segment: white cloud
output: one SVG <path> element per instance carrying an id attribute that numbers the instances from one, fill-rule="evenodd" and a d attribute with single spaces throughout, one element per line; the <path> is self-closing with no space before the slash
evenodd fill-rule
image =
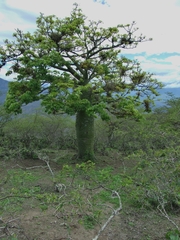
<path id="1" fill-rule="evenodd" d="M 179 67 L 179 71 L 180 69 L 180 56 L 172 56 L 165 59 L 165 61 L 171 62 L 171 64 L 177 67 Z"/>
<path id="2" fill-rule="evenodd" d="M 141 0 L 107 0 L 108 5 L 103 5 L 99 3 L 96 3 L 92 0 L 67 0 L 63 1 L 57 0 L 46 1 L 42 0 L 31 1 L 13 0 L 0 0 L 0 6 L 1 10 L 0 17 L 0 22 L 1 36 L 13 33 L 15 28 L 19 28 L 23 30 L 31 30 L 36 28 L 34 16 L 38 17 L 40 12 L 41 12 L 47 15 L 54 14 L 61 18 L 69 15 L 72 10 L 74 1 L 78 3 L 82 9 L 84 14 L 88 16 L 89 19 L 98 20 L 102 20 L 105 26 L 130 23 L 135 20 L 139 29 L 136 34 L 138 35 L 142 33 L 148 37 L 152 37 L 154 41 L 149 41 L 142 43 L 140 43 L 136 49 L 122 50 L 122 54 L 127 53 L 137 54 L 145 51 L 146 55 L 137 57 L 142 64 L 142 68 L 147 71 L 156 73 L 159 80 L 160 80 L 166 84 L 177 85 L 180 83 L 180 56 L 172 56 L 162 59 L 154 57 L 155 58 L 148 58 L 153 54 L 160 54 L 164 52 L 169 52 L 180 53 L 180 36 L 179 32 L 180 14 L 180 5 L 177 5 L 177 0 L 153 0 L 149 1 Z M 8 78 L 3 75 L 6 71 L 2 69 L 0 73 L 0 77 L 7 79 Z"/>
<path id="3" fill-rule="evenodd" d="M 180 82 L 173 82 L 175 83 L 171 83 L 167 84 L 166 88 L 180 88 Z"/>
<path id="4" fill-rule="evenodd" d="M 7 78 L 6 77 L 5 75 L 7 70 L 5 68 L 1 68 L 0 71 L 0 78 L 3 78 L 5 80 L 11 80 Z"/>
<path id="5" fill-rule="evenodd" d="M 162 59 L 162 58 L 147 56 L 149 55 L 143 56 L 138 56 L 134 55 L 134 58 L 138 60 L 141 64 L 142 69 L 148 72 L 149 72 L 153 73 L 155 78 L 159 81 L 166 85 L 166 87 L 180 87 L 180 56 L 175 55 Z"/>

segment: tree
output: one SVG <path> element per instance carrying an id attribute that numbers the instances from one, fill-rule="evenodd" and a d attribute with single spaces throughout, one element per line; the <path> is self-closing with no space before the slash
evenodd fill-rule
<path id="1" fill-rule="evenodd" d="M 108 120 L 112 114 L 118 117 L 133 116 L 139 116 L 137 108 L 140 104 L 144 105 L 148 112 L 150 109 L 150 103 L 152 94 L 157 94 L 156 89 L 162 85 L 152 75 L 141 70 L 139 62 L 130 60 L 123 56 L 119 56 L 121 49 L 135 48 L 138 43 L 148 40 L 142 35 L 135 37 L 136 28 L 135 23 L 113 27 L 104 28 L 101 21 L 88 21 L 77 4 L 75 4 L 70 16 L 60 19 L 53 15 L 49 16 L 40 15 L 37 19 L 37 30 L 33 33 L 28 32 L 24 34 L 21 30 L 17 29 L 13 35 L 15 41 L 5 40 L 4 45 L 0 47 L 1 66 L 11 63 L 6 75 L 16 74 L 15 81 L 9 83 L 9 90 L 5 104 L 6 109 L 10 112 L 21 113 L 21 105 L 40 100 L 48 113 L 58 114 L 63 112 L 72 115 L 76 115 L 76 128 L 78 148 L 78 158 L 85 160 L 94 158 L 94 120 L 96 116 L 100 116 L 104 120 Z M 142 101 L 142 96 L 146 97 Z"/>

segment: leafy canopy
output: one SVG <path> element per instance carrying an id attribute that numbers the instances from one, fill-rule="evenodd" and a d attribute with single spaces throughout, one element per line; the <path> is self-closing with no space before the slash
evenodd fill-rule
<path id="1" fill-rule="evenodd" d="M 35 101 L 40 100 L 48 113 L 53 113 L 64 112 L 72 115 L 79 111 L 83 110 L 89 115 L 100 115 L 102 119 L 108 119 L 110 114 L 114 114 L 119 117 L 123 117 L 129 115 L 139 115 L 136 109 L 142 102 L 142 96 L 145 96 L 143 103 L 148 112 L 151 94 L 157 94 L 156 89 L 162 85 L 154 78 L 152 74 L 142 71 L 139 62 L 132 60 L 120 55 L 121 49 L 135 48 L 139 42 L 148 40 L 142 35 L 136 37 L 134 33 L 138 30 L 135 26 L 135 23 L 113 27 L 104 28 L 101 21 L 88 21 L 86 17 L 79 8 L 77 4 L 75 4 L 70 16 L 60 19 L 53 15 L 49 16 L 40 15 L 37 19 L 37 30 L 33 33 L 29 32 L 25 33 L 17 29 L 13 35 L 15 41 L 5 40 L 4 45 L 0 47 L 1 67 L 9 63 L 11 63 L 6 75 L 16 74 L 15 81 L 9 83 L 9 91 L 5 105 L 7 110 L 11 112 L 20 113 L 22 105 Z"/>

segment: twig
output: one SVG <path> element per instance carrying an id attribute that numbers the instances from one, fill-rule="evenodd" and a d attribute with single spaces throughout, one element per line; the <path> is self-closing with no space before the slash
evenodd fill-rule
<path id="1" fill-rule="evenodd" d="M 0 234 L 0 239 L 4 237 L 5 236 L 7 235 L 5 234 L 1 235 Z"/>
<path id="2" fill-rule="evenodd" d="M 65 189 L 66 191 L 66 187 L 65 185 L 60 183 L 56 183 L 55 178 L 54 172 L 52 170 L 49 163 L 49 157 L 46 155 L 43 156 L 41 153 L 37 153 L 39 159 L 45 162 L 52 176 L 53 182 L 55 185 L 55 191 L 57 192 L 61 192 L 62 190 L 65 196 L 66 194 Z"/>
<path id="3" fill-rule="evenodd" d="M 169 223 L 170 221 L 180 232 L 180 229 L 176 223 L 171 219 L 170 218 L 165 209 L 163 205 L 161 204 L 159 205 L 158 205 L 157 209 L 159 210 L 164 217 L 168 219 Z"/>
<path id="4" fill-rule="evenodd" d="M 6 224 L 7 226 L 7 224 L 12 222 L 20 218 L 18 216 L 17 218 L 9 220 Z"/>
<path id="5" fill-rule="evenodd" d="M 18 164 L 15 166 L 17 166 L 22 169 L 28 170 L 38 168 L 47 168 L 47 166 L 40 166 L 42 165 L 38 166 L 27 167 L 23 167 Z"/>
<path id="6" fill-rule="evenodd" d="M 13 195 L 8 195 L 2 198 L 0 198 L 0 201 L 5 199 L 8 198 L 12 197 L 17 198 L 15 197 L 22 198 L 31 198 L 33 196 L 25 196 L 15 195 L 17 196 Z"/>
<path id="7" fill-rule="evenodd" d="M 51 172 L 52 177 L 54 180 L 54 174 L 49 164 L 49 161 L 48 160 L 44 160 L 46 163 L 50 172 Z"/>
<path id="8" fill-rule="evenodd" d="M 160 192 L 160 198 L 158 195 L 158 199 L 159 205 L 158 204 L 157 208 L 164 217 L 168 219 L 169 223 L 170 221 L 180 232 L 180 229 L 176 223 L 171 219 L 170 218 L 168 214 L 165 209 L 165 204 L 167 203 L 164 199 L 163 195 L 158 185 L 159 194 Z"/>
<path id="9" fill-rule="evenodd" d="M 116 191 L 112 191 L 112 196 L 115 197 L 115 196 L 118 197 L 119 201 L 119 207 L 117 209 L 113 209 L 113 211 L 111 215 L 105 223 L 101 228 L 96 236 L 91 240 L 98 240 L 98 238 L 99 238 L 101 234 L 107 226 L 111 221 L 122 209 L 122 205 L 121 198 L 118 192 Z"/>
<path id="10" fill-rule="evenodd" d="M 49 158 L 46 154 L 46 156 L 42 156 L 42 155 L 43 154 L 39 153 L 37 154 L 39 159 L 45 162 L 52 176 L 52 177 L 54 181 L 54 174 L 49 164 Z"/>
<path id="11" fill-rule="evenodd" d="M 56 209 L 53 214 L 53 215 L 57 216 L 54 214 L 56 214 L 59 209 L 59 208 L 62 203 L 60 203 L 56 208 Z M 59 197 L 59 200 L 63 197 L 66 195 L 63 195 Z"/>
<path id="12" fill-rule="evenodd" d="M 8 228 L 8 224 L 20 218 L 18 217 L 19 218 L 12 219 L 5 223 L 4 222 L 4 226 L 0 228 L 4 230 L 3 231 L 5 234 L 1 236 L 0 237 L 3 237 L 4 235 L 8 235 L 12 236 L 12 234 L 9 230 Z"/>
<path id="13" fill-rule="evenodd" d="M 66 195 L 65 189 L 66 191 L 66 185 L 65 184 L 57 183 L 56 182 L 55 187 L 56 192 L 62 192 L 62 190 L 64 194 L 62 195 Z"/>

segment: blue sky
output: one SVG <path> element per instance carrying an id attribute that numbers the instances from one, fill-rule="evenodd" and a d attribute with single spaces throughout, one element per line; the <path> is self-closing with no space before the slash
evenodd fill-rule
<path id="1" fill-rule="evenodd" d="M 168 87 L 180 87 L 180 6 L 180 0 L 107 0 L 105 1 L 95 0 L 33 0 L 29 1 L 17 0 L 0 0 L 0 44 L 4 43 L 2 39 L 11 38 L 13 31 L 18 28 L 25 31 L 34 31 L 36 28 L 36 19 L 39 15 L 40 11 L 46 15 L 54 14 L 61 18 L 68 16 L 72 9 L 74 1 L 78 3 L 82 9 L 84 14 L 88 16 L 89 19 L 98 20 L 102 20 L 104 23 L 104 27 L 109 26 L 115 26 L 118 24 L 126 24 L 136 20 L 138 29 L 137 35 L 143 34 L 149 38 L 153 37 L 153 41 L 149 41 L 139 44 L 136 49 L 127 50 L 123 50 L 121 54 L 133 59 L 137 59 L 141 64 L 143 70 L 154 73 L 156 78 Z M 5 77 L 5 69 L 2 69 L 0 73 L 0 78 L 9 80 L 13 77 Z"/>

